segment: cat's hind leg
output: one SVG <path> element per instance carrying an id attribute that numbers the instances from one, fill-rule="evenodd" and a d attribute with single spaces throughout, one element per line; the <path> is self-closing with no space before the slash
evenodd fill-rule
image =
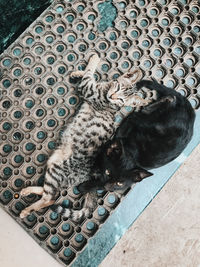
<path id="1" fill-rule="evenodd" d="M 52 176 L 47 170 L 45 178 L 44 185 L 43 187 L 38 187 L 36 186 L 24 188 L 21 192 L 22 196 L 26 196 L 32 193 L 42 195 L 42 198 L 28 207 L 23 210 L 22 211 L 20 214 L 20 218 L 23 218 L 27 216 L 33 211 L 37 211 L 43 208 L 47 207 L 51 205 L 55 202 L 56 196 L 58 195 L 59 189 L 59 181 L 55 180 L 54 175 L 52 178 Z"/>
<path id="2" fill-rule="evenodd" d="M 29 215 L 32 211 L 37 211 L 43 208 L 47 207 L 51 205 L 55 202 L 55 197 L 54 199 L 55 193 L 54 195 L 52 190 L 52 192 L 45 192 L 45 185 L 44 187 L 34 186 L 29 186 L 29 187 L 22 189 L 20 193 L 23 197 L 33 194 L 42 195 L 42 198 L 30 206 L 24 209 L 20 214 L 20 218 L 24 218 Z"/>
<path id="3" fill-rule="evenodd" d="M 20 218 L 22 218 L 22 219 L 29 215 L 32 211 L 37 211 L 43 208 L 47 207 L 51 205 L 56 201 L 52 199 L 52 196 L 44 193 L 41 199 L 36 202 L 30 206 L 24 209 L 20 214 Z"/>
<path id="4" fill-rule="evenodd" d="M 37 186 L 28 186 L 30 187 L 24 188 L 22 189 L 20 193 L 21 196 L 27 196 L 31 194 L 33 194 L 42 195 L 44 191 L 43 187 Z"/>
<path id="5" fill-rule="evenodd" d="M 23 218 L 30 214 L 31 211 L 37 211 L 45 207 L 47 207 L 51 205 L 55 202 L 56 197 L 59 192 L 60 188 L 65 177 L 65 174 L 63 168 L 63 162 L 69 158 L 72 152 L 71 147 L 69 144 L 64 144 L 66 145 L 59 148 L 52 154 L 47 163 L 47 170 L 45 176 L 44 186 L 42 187 L 32 186 L 22 189 L 21 194 L 22 196 L 26 196 L 32 193 L 40 195 L 42 195 L 41 199 L 30 206 L 26 208 L 21 212 L 20 217 Z"/>

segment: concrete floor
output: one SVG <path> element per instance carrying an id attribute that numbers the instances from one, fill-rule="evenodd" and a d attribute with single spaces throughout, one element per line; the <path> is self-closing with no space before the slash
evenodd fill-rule
<path id="1" fill-rule="evenodd" d="M 200 267 L 200 174 L 199 170 L 200 154 L 200 145 L 199 145 L 151 203 L 125 234 L 100 265 L 100 267 L 108 267 L 112 266 L 121 267 Z M 0 246 L 0 267 L 43 267 L 45 266 L 52 267 L 62 266 L 57 262 L 32 239 L 10 216 L 0 209 L 0 235 L 1 239 Z"/>

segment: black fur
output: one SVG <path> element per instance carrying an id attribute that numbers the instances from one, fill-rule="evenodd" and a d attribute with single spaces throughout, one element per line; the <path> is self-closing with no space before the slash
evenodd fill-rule
<path id="1" fill-rule="evenodd" d="M 128 185 L 134 182 L 140 181 L 146 177 L 152 175 L 148 170 L 162 166 L 173 160 L 180 155 L 191 139 L 193 134 L 193 129 L 195 117 L 195 113 L 191 105 L 187 99 L 179 93 L 172 89 L 166 87 L 154 81 L 143 80 L 137 83 L 137 88 L 145 87 L 158 91 L 158 100 L 155 102 L 145 107 L 139 112 L 132 112 L 123 122 L 119 128 L 113 140 L 107 144 L 99 155 L 96 160 L 95 167 L 101 170 L 102 178 L 95 181 L 91 181 L 84 183 L 79 186 L 79 190 L 83 192 L 92 190 L 108 186 L 113 183 L 113 189 L 117 189 L 116 182 L 122 182 Z M 112 186 L 106 188 L 111 190 Z"/>

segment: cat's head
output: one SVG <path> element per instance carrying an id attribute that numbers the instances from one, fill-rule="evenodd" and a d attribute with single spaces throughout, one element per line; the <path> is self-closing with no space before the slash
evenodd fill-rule
<path id="1" fill-rule="evenodd" d="M 123 106 L 127 106 L 131 105 L 133 100 L 131 96 L 135 93 L 137 89 L 136 90 L 135 84 L 142 78 L 142 74 L 141 70 L 137 69 L 136 70 L 124 74 L 117 79 L 117 81 L 113 82 L 107 94 L 107 97 L 111 103 L 116 105 L 120 107 Z"/>
<path id="2" fill-rule="evenodd" d="M 127 170 L 124 175 L 117 179 L 111 178 L 110 181 L 105 184 L 104 187 L 106 190 L 111 191 L 121 190 L 125 188 L 129 187 L 133 184 L 141 181 L 144 179 L 153 175 L 152 173 L 144 169 L 140 168 L 134 168 L 136 169 Z"/>

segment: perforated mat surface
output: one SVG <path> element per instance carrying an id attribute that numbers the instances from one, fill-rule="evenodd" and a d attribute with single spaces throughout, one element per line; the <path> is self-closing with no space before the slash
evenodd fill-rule
<path id="1" fill-rule="evenodd" d="M 73 85 L 69 83 L 67 74 L 74 69 L 85 69 L 89 56 L 94 50 L 98 51 L 101 57 L 101 62 L 96 73 L 97 80 L 104 80 L 116 78 L 121 74 L 134 67 L 140 67 L 143 72 L 145 78 L 153 78 L 178 91 L 187 97 L 196 110 L 199 106 L 200 89 L 199 84 L 200 66 L 199 59 L 200 49 L 199 36 L 200 30 L 199 21 L 199 1 L 170 1 L 164 0 L 150 1 L 54 1 L 54 2 L 1 56 L 0 61 L 1 70 L 0 93 L 0 134 L 1 139 L 0 148 L 0 200 L 1 206 L 27 230 L 31 236 L 61 263 L 70 264 L 80 254 L 82 249 L 121 200 L 128 190 L 124 192 L 113 193 L 98 191 L 99 199 L 99 204 L 93 214 L 92 218 L 88 218 L 78 225 L 69 220 L 65 220 L 49 209 L 44 209 L 39 212 L 34 212 L 24 220 L 19 220 L 19 213 L 24 207 L 37 200 L 37 195 L 23 198 L 18 194 L 22 188 L 31 185 L 43 185 L 46 161 L 54 149 L 64 126 L 73 115 L 79 104 L 79 98 Z M 58 201 L 64 201 L 65 206 L 77 205 L 82 198 L 77 189 L 73 188 L 67 191 L 62 191 Z"/>

